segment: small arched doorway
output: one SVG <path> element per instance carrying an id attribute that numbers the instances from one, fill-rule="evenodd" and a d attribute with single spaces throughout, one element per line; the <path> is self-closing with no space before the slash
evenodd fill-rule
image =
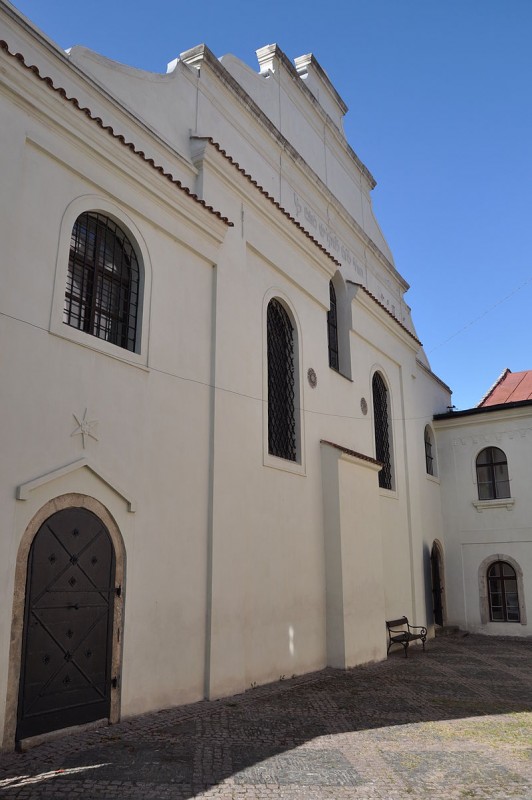
<path id="1" fill-rule="evenodd" d="M 112 677 L 112 642 L 116 563 L 114 546 L 107 528 L 99 517 L 87 508 L 69 507 L 55 512 L 41 524 L 32 542 L 28 559 L 16 736 L 17 741 L 51 731 L 110 717 Z"/>
<path id="2" fill-rule="evenodd" d="M 437 626 L 444 626 L 444 612 L 443 593 L 444 589 L 443 580 L 443 567 L 442 552 L 438 542 L 434 541 L 431 552 L 431 564 L 432 594 L 434 621 Z"/>

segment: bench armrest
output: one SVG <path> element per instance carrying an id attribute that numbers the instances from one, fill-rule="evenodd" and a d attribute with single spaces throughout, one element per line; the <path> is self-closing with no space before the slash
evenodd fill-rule
<path id="1" fill-rule="evenodd" d="M 407 624 L 409 631 L 412 630 L 419 630 L 421 633 L 421 635 L 426 635 L 427 633 L 427 628 L 423 626 L 415 626 L 408 623 Z"/>

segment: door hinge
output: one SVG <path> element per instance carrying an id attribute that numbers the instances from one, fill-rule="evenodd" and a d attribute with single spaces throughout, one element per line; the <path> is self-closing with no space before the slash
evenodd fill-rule
<path id="1" fill-rule="evenodd" d="M 119 681 L 120 683 L 119 676 L 116 676 L 112 678 L 111 682 L 111 686 L 113 689 L 117 689 L 119 686 Z"/>
<path id="2" fill-rule="evenodd" d="M 115 593 L 117 597 L 121 597 L 122 589 L 121 585 L 120 585 L 116 587 L 115 588 Z"/>

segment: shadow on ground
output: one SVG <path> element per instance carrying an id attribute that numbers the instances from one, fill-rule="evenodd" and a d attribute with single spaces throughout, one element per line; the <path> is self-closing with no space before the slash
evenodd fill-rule
<path id="1" fill-rule="evenodd" d="M 384 662 L 344 671 L 330 670 L 252 690 L 233 698 L 168 710 L 125 721 L 117 725 L 48 743 L 25 753 L 0 756 L 0 797 L 42 797 L 127 798 L 190 798 L 231 778 L 232 787 L 360 787 L 365 781 L 359 764 L 337 743 L 353 732 L 372 731 L 379 747 L 381 770 L 386 763 L 391 727 L 532 711 L 532 640 L 471 636 L 455 636 L 430 642 L 425 653 L 413 647 L 407 660 L 399 650 Z M 398 749 L 396 735 L 389 766 L 393 770 L 409 757 L 410 774 L 415 773 L 415 758 L 409 753 L 408 740 Z M 432 750 L 443 772 L 447 765 L 444 743 Z M 489 760 L 477 760 L 478 769 L 490 770 Z M 519 735 L 520 721 L 516 715 L 513 735 Z M 493 726 L 484 726 L 487 736 Z"/>

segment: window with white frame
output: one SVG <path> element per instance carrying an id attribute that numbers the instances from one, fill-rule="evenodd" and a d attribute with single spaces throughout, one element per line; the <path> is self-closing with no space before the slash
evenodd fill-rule
<path id="1" fill-rule="evenodd" d="M 424 431 L 424 439 L 425 461 L 427 475 L 434 476 L 436 475 L 434 440 L 433 434 L 431 428 L 427 424 Z"/>
<path id="2" fill-rule="evenodd" d="M 133 352 L 137 349 L 140 291 L 140 267 L 133 244 L 122 228 L 111 218 L 96 211 L 88 211 L 78 217 L 72 229 L 63 319 L 65 324 Z"/>
<path id="3" fill-rule="evenodd" d="M 336 294 L 332 280 L 329 284 L 330 306 L 327 316 L 328 344 L 329 366 L 334 370 L 339 371 L 340 363 L 339 359 L 338 336 L 338 314 Z"/>
<path id="4" fill-rule="evenodd" d="M 486 447 L 477 455 L 476 462 L 476 469 L 479 500 L 491 500 L 511 497 L 507 459 L 505 453 L 500 448 L 494 447 Z"/>
<path id="5" fill-rule="evenodd" d="M 276 297 L 268 303 L 267 314 L 267 360 L 268 382 L 268 450 L 270 454 L 293 462 L 297 460 L 296 390 L 295 340 L 294 329 L 289 315 L 285 307 Z"/>
<path id="6" fill-rule="evenodd" d="M 388 389 L 380 373 L 376 372 L 373 377 L 372 386 L 374 417 L 374 429 L 375 437 L 376 459 L 384 465 L 379 473 L 379 487 L 390 490 L 394 488 L 393 483 L 392 452 Z"/>
<path id="7" fill-rule="evenodd" d="M 517 578 L 514 568 L 508 563 L 504 561 L 496 561 L 490 565 L 487 574 L 490 621 L 496 622 L 520 622 L 520 615 Z"/>

